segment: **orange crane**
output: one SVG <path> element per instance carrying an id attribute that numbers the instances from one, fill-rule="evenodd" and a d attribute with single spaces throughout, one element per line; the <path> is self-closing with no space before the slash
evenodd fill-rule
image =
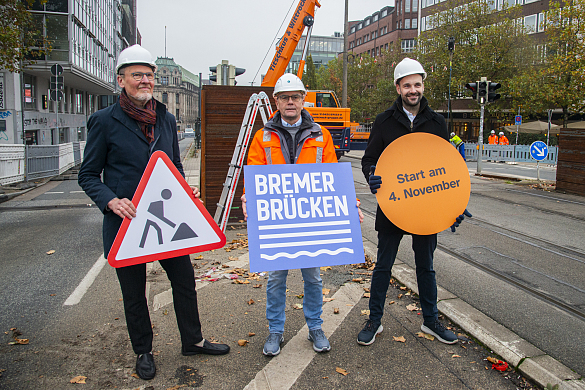
<path id="1" fill-rule="evenodd" d="M 318 0 L 300 0 L 284 34 L 276 48 L 276 52 L 264 77 L 261 85 L 273 87 L 278 79 L 284 74 L 288 65 L 304 31 L 308 27 L 307 33 L 299 66 L 297 76 L 302 79 L 305 63 L 314 21 L 315 10 L 321 6 Z M 352 128 L 356 128 L 359 124 L 350 122 L 350 108 L 340 108 L 339 101 L 333 91 L 308 91 L 305 100 L 305 108 L 312 115 L 314 120 L 329 130 L 333 138 L 338 158 L 350 149 L 350 134 Z"/>

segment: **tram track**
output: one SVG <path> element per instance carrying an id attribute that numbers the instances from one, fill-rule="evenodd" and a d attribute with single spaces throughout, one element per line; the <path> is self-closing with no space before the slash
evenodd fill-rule
<path id="1" fill-rule="evenodd" d="M 476 268 L 481 270 L 494 277 L 536 297 L 543 301 L 568 313 L 585 322 L 585 310 L 565 302 L 539 289 L 533 287 L 515 278 L 509 276 L 502 272 L 492 268 L 474 259 L 470 256 L 451 248 L 443 244 L 438 243 L 436 247 L 445 253 Z M 465 220 L 468 223 L 488 229 L 493 232 L 535 247 L 541 250 L 553 253 L 565 257 L 583 264 L 585 264 L 585 253 L 577 250 L 569 249 L 541 239 L 510 229 L 503 228 L 484 220 L 475 218 Z M 560 281 L 548 275 L 543 275 L 570 288 L 583 292 L 581 289 L 568 283 Z M 363 214 L 375 219 L 375 212 L 362 209 Z M 514 261 L 517 259 L 509 258 L 510 260 Z"/>

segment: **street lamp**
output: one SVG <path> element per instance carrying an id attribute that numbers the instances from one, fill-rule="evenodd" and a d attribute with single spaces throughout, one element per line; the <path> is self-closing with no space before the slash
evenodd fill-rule
<path id="1" fill-rule="evenodd" d="M 452 131 L 452 122 L 451 107 L 450 103 L 451 99 L 451 88 L 452 66 L 452 60 L 455 42 L 455 41 L 454 37 L 449 37 L 448 39 L 449 61 L 449 81 L 448 104 L 448 113 L 449 127 L 449 131 Z"/>

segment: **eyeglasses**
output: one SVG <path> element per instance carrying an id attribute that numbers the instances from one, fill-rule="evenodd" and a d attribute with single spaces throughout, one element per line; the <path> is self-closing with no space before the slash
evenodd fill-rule
<path id="1" fill-rule="evenodd" d="M 145 75 L 149 81 L 153 81 L 155 76 L 154 73 L 150 72 L 146 73 L 140 72 L 134 72 L 130 75 L 137 81 L 141 81 Z"/>
<path id="2" fill-rule="evenodd" d="M 293 102 L 299 102 L 303 97 L 303 95 L 297 94 L 294 95 L 279 95 L 278 94 L 277 99 L 283 102 L 288 102 L 290 98 L 291 100 L 292 98 Z"/>

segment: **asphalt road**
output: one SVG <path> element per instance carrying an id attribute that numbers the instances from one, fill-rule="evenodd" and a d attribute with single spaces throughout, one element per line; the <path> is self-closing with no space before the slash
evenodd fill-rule
<path id="1" fill-rule="evenodd" d="M 506 176 L 513 178 L 536 180 L 539 174 L 540 176 L 540 180 L 551 181 L 556 181 L 556 167 L 544 164 L 539 164 L 539 166 L 535 163 L 519 163 L 514 165 L 512 164 L 492 162 L 482 161 L 481 174 Z M 468 169 L 471 174 L 475 174 L 477 171 L 477 161 L 468 161 L 467 164 Z"/>

